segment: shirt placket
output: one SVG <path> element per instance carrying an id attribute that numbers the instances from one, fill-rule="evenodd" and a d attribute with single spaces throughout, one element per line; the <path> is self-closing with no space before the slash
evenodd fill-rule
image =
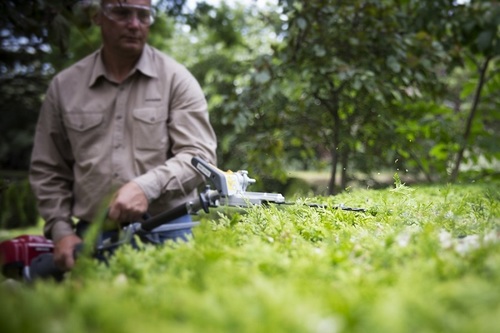
<path id="1" fill-rule="evenodd" d="M 117 86 L 117 94 L 114 113 L 114 123 L 112 137 L 112 142 L 113 146 L 112 153 L 112 159 L 113 181 L 116 185 L 121 185 L 125 179 L 124 175 L 126 174 L 125 165 L 125 157 L 126 153 L 124 150 L 124 139 L 126 126 L 127 106 L 127 92 L 129 84 L 125 82 Z"/>

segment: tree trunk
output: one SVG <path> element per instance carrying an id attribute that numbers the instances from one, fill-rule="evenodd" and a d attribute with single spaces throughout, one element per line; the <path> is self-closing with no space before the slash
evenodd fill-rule
<path id="1" fill-rule="evenodd" d="M 332 147 L 331 155 L 332 157 L 332 164 L 331 173 L 328 190 L 328 195 L 333 195 L 337 193 L 336 186 L 336 181 L 337 167 L 339 160 L 339 145 L 340 141 L 339 137 L 340 127 L 340 118 L 338 112 L 338 106 L 339 105 L 335 104 L 335 108 L 332 112 L 333 119 L 334 123 L 334 127 Z"/>
<path id="2" fill-rule="evenodd" d="M 470 135 L 473 120 L 477 111 L 478 106 L 482 89 L 484 85 L 487 69 L 491 58 L 488 57 L 479 72 L 480 76 L 478 86 L 477 86 L 472 106 L 466 123 L 465 130 L 463 136 L 463 141 L 461 146 L 457 154 L 456 159 L 453 170 L 451 176 L 451 182 L 455 182 L 458 178 L 459 170 L 463 157 L 465 150 L 467 146 Z"/>
<path id="3" fill-rule="evenodd" d="M 349 159 L 350 151 L 348 147 L 347 147 L 341 151 L 341 173 L 340 188 L 343 192 L 347 187 L 348 179 L 348 171 L 347 173 L 348 167 L 348 163 Z"/>
<path id="4" fill-rule="evenodd" d="M 328 195 L 332 195 L 336 194 L 336 176 L 338 161 L 338 156 L 337 145 L 333 144 L 332 147 L 332 153 L 331 151 L 332 161 L 330 179 L 328 187 Z"/>

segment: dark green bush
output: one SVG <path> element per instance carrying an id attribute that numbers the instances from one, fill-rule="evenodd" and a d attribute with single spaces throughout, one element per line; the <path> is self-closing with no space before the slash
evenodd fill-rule
<path id="1" fill-rule="evenodd" d="M 33 226 L 37 224 L 38 216 L 35 199 L 31 189 L 27 178 L 11 179 L 2 177 L 0 180 L 0 228 L 5 229 L 19 228 Z"/>

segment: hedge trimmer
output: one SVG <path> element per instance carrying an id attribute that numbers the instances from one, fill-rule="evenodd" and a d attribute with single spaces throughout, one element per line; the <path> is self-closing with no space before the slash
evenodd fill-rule
<path id="1" fill-rule="evenodd" d="M 156 243 L 152 230 L 161 226 L 161 231 L 177 230 L 196 226 L 200 222 L 178 223 L 169 223 L 177 218 L 189 214 L 193 215 L 202 210 L 207 214 L 210 208 L 222 206 L 240 207 L 244 208 L 259 205 L 275 204 L 280 205 L 292 205 L 296 203 L 286 202 L 284 196 L 278 193 L 254 192 L 247 191 L 247 187 L 256 182 L 255 179 L 249 178 L 247 170 L 240 170 L 236 172 L 228 171 L 223 171 L 199 158 L 193 157 L 192 162 L 193 166 L 211 182 L 215 189 L 208 185 L 200 192 L 196 200 L 186 202 L 172 209 L 146 219 L 142 222 L 135 222 L 124 226 L 119 239 L 115 240 L 106 239 L 95 246 L 94 253 L 101 253 L 112 250 L 121 245 L 130 243 L 134 235 L 138 235 L 143 241 L 150 243 Z M 8 240 L 0 243 L 0 261 L 2 265 L 2 273 L 8 277 L 30 281 L 50 277 L 61 280 L 65 274 L 56 267 L 52 257 L 53 245 L 51 241 L 41 236 L 22 235 L 12 240 Z M 336 206 L 331 208 L 364 213 L 364 209 Z M 308 206 L 318 208 L 328 208 L 328 206 L 316 204 L 307 204 Z"/>

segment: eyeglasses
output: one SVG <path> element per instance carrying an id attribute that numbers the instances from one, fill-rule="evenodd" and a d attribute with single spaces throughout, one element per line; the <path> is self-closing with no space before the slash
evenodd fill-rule
<path id="1" fill-rule="evenodd" d="M 105 16 L 111 20 L 122 23 L 126 23 L 131 21 L 136 16 L 140 24 L 150 26 L 154 21 L 154 10 L 148 6 L 128 4 L 123 4 L 109 4 L 102 6 L 102 11 Z"/>

